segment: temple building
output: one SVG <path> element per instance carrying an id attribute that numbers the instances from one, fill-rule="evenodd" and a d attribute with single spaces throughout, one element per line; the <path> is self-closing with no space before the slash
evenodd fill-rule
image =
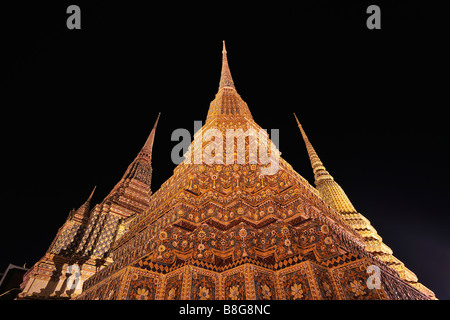
<path id="1" fill-rule="evenodd" d="M 210 105 L 205 124 L 195 135 L 183 162 L 176 167 L 172 176 L 155 192 L 151 191 L 152 165 L 152 150 L 158 118 L 146 142 L 119 182 L 101 203 L 91 206 L 92 193 L 80 208 L 72 210 L 44 256 L 24 276 L 20 299 L 108 299 L 127 300 L 132 299 L 245 300 L 304 299 L 346 300 L 363 299 L 436 299 L 434 293 L 419 282 L 415 274 L 396 258 L 368 220 L 356 210 L 344 191 L 325 168 L 295 115 L 296 120 L 310 159 L 315 179 L 314 187 L 273 149 L 268 134 L 253 134 L 263 131 L 253 118 L 248 106 L 237 92 L 229 67 L 226 48 L 223 42 L 222 68 L 218 91 Z M 196 158 L 198 154 L 210 154 L 210 158 Z M 239 151 L 239 143 L 246 147 Z M 214 133 L 212 138 L 206 132 Z"/>

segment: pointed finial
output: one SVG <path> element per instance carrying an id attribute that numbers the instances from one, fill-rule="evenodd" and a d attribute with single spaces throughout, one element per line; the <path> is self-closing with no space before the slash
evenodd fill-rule
<path id="1" fill-rule="evenodd" d="M 94 193 L 96 189 L 96 186 L 95 186 L 90 195 L 83 205 L 80 206 L 76 211 L 72 210 L 73 214 L 68 217 L 75 217 L 78 219 L 83 219 L 87 218 L 90 210 L 90 203 L 92 199 Z"/>
<path id="2" fill-rule="evenodd" d="M 153 128 L 152 130 L 156 130 L 157 125 L 161 114 L 161 112 L 159 112 Z"/>
<path id="3" fill-rule="evenodd" d="M 306 145 L 307 143 L 307 147 L 308 149 L 308 144 L 312 149 L 312 144 L 311 146 L 308 138 L 306 134 L 295 113 L 293 113 L 299 128 L 301 132 L 302 136 L 305 141 Z"/>
<path id="4" fill-rule="evenodd" d="M 156 129 L 161 113 L 160 111 L 158 114 L 158 116 L 152 129 L 144 145 L 139 154 L 139 155 L 143 155 L 148 157 L 151 158 L 151 156 L 154 140 Z"/>
<path id="5" fill-rule="evenodd" d="M 219 86 L 219 90 L 224 87 L 231 88 L 235 89 L 234 83 L 231 74 L 228 63 L 227 57 L 227 53 L 225 44 L 225 40 L 223 40 L 222 61 L 222 65 L 221 76 Z"/>
<path id="6" fill-rule="evenodd" d="M 301 126 L 301 125 L 295 113 L 293 113 L 297 123 L 300 128 Z"/>
<path id="7" fill-rule="evenodd" d="M 85 206 L 89 206 L 95 191 L 97 186 L 94 186 L 94 187 L 91 193 L 88 198 L 82 206 L 82 207 Z M 80 209 L 81 208 L 77 209 L 80 210 Z"/>
<path id="8" fill-rule="evenodd" d="M 305 143 L 310 160 L 314 175 L 315 179 L 316 186 L 320 181 L 327 180 L 334 180 L 332 176 L 328 173 L 309 140 L 306 134 L 295 113 L 294 114 L 295 118 L 302 135 L 303 139 Z"/>
<path id="9" fill-rule="evenodd" d="M 97 186 L 94 186 L 94 187 L 88 199 L 88 201 L 91 201 L 92 198 Z"/>

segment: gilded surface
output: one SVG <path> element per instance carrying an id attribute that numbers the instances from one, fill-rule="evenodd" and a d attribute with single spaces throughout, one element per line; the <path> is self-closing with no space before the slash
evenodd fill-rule
<path id="1" fill-rule="evenodd" d="M 176 167 L 172 176 L 153 194 L 150 190 L 151 172 L 151 148 L 154 138 L 154 128 L 141 152 L 127 170 L 123 178 L 104 201 L 92 209 L 81 226 L 70 224 L 60 230 L 50 251 L 56 254 L 73 247 L 69 256 L 74 259 L 75 253 L 90 260 L 95 268 L 84 281 L 78 299 L 116 299 L 145 300 L 152 299 L 233 300 L 256 299 L 266 300 L 281 299 L 299 300 L 318 299 L 428 299 L 432 296 L 420 287 L 414 286 L 392 266 L 390 249 L 382 243 L 375 230 L 363 216 L 356 212 L 344 192 L 328 173 L 308 141 L 307 145 L 316 179 L 317 189 L 312 186 L 281 157 L 277 158 L 279 167 L 275 174 L 266 175 L 260 171 L 268 165 L 259 161 L 250 163 L 252 143 L 271 144 L 267 136 L 259 136 L 256 141 L 244 136 L 246 130 L 260 128 L 254 121 L 249 109 L 236 90 L 229 68 L 226 49 L 224 44 L 221 76 L 218 93 L 210 106 L 205 125 L 196 135 L 191 145 L 190 158 Z M 227 129 L 242 129 L 233 139 L 233 149 L 229 150 L 225 139 L 216 156 L 232 157 L 232 163 L 219 163 L 195 162 L 195 153 L 220 144 L 213 140 L 203 141 L 201 134 L 208 129 L 214 129 L 225 135 Z M 381 287 L 371 289 L 366 285 L 368 265 L 379 266 L 382 276 Z M 245 163 L 239 163 L 236 150 L 239 139 L 245 143 L 244 155 Z M 34 278 L 40 273 L 34 270 Z"/>

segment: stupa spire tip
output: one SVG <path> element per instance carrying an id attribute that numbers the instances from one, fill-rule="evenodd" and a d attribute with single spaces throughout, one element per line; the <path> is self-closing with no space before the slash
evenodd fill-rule
<path id="1" fill-rule="evenodd" d="M 225 40 L 223 40 L 222 61 L 222 68 L 220 81 L 219 85 L 219 89 L 225 87 L 231 88 L 235 89 L 234 83 L 231 74 L 228 63 L 227 54 L 225 43 Z"/>

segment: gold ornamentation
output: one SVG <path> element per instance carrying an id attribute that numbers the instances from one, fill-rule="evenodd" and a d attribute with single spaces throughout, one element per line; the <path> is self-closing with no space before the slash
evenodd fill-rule
<path id="1" fill-rule="evenodd" d="M 97 248 L 92 244 L 99 258 L 104 254 L 110 256 L 106 266 L 93 266 L 92 276 L 83 283 L 82 299 L 106 298 L 113 292 L 112 298 L 179 299 L 276 299 L 314 299 L 329 298 L 344 299 L 400 297 L 406 292 L 412 297 L 421 297 L 417 291 L 404 282 L 398 284 L 395 274 L 386 278 L 390 292 L 382 290 L 364 290 L 362 279 L 368 278 L 364 268 L 379 248 L 387 255 L 388 248 L 380 244 L 381 239 L 367 220 L 356 212 L 343 212 L 348 209 L 354 210 L 345 194 L 326 170 L 301 127 L 318 189 L 313 187 L 284 160 L 279 158 L 279 171 L 272 175 L 261 175 L 262 164 L 237 164 L 237 152 L 231 151 L 235 160 L 230 164 L 182 163 L 176 167 L 172 176 L 154 193 L 140 186 L 151 177 L 151 166 L 146 165 L 147 175 L 134 164 L 127 172 L 132 176 L 138 168 L 141 173 L 141 180 L 125 180 L 116 199 L 126 199 L 126 206 L 120 209 L 112 199 L 99 205 L 107 208 L 93 212 L 86 238 L 100 239 Z M 261 129 L 254 121 L 247 105 L 237 92 L 232 80 L 224 47 L 221 78 L 218 92 L 211 104 L 203 130 L 214 129 L 224 132 L 228 129 L 257 130 Z M 52 253 L 70 248 L 78 227 L 71 230 L 65 228 Z M 191 145 L 191 151 L 201 151 L 215 143 L 201 143 L 201 134 L 197 134 Z M 250 139 L 245 139 L 245 157 L 250 158 Z M 397 267 L 399 274 L 414 279 L 404 268 Z M 215 155 L 226 155 L 229 150 L 216 150 Z M 119 224 L 121 235 L 114 239 Z M 46 270 L 49 278 L 55 270 Z M 111 235 L 108 241 L 103 240 L 106 234 Z M 385 261 L 399 264 L 394 259 Z M 378 241 L 367 242 L 368 237 Z M 114 221 L 111 216 L 120 215 Z"/>
<path id="2" fill-rule="evenodd" d="M 205 287 L 200 287 L 199 290 L 200 300 L 208 300 L 210 296 L 209 292 L 211 291 Z"/>
<path id="3" fill-rule="evenodd" d="M 176 288 L 172 287 L 169 291 L 168 296 L 168 300 L 173 300 L 175 298 L 176 292 Z"/>
<path id="4" fill-rule="evenodd" d="M 265 284 L 264 284 L 261 286 L 263 298 L 265 300 L 270 300 L 271 298 L 272 293 L 271 292 L 270 288 Z"/>
<path id="5" fill-rule="evenodd" d="M 146 300 L 148 296 L 149 293 L 148 290 L 142 288 L 138 288 L 140 289 L 137 289 L 136 299 L 139 300 Z"/>
<path id="6" fill-rule="evenodd" d="M 239 285 L 236 285 L 229 288 L 229 298 L 232 300 L 237 300 L 239 295 Z"/>

